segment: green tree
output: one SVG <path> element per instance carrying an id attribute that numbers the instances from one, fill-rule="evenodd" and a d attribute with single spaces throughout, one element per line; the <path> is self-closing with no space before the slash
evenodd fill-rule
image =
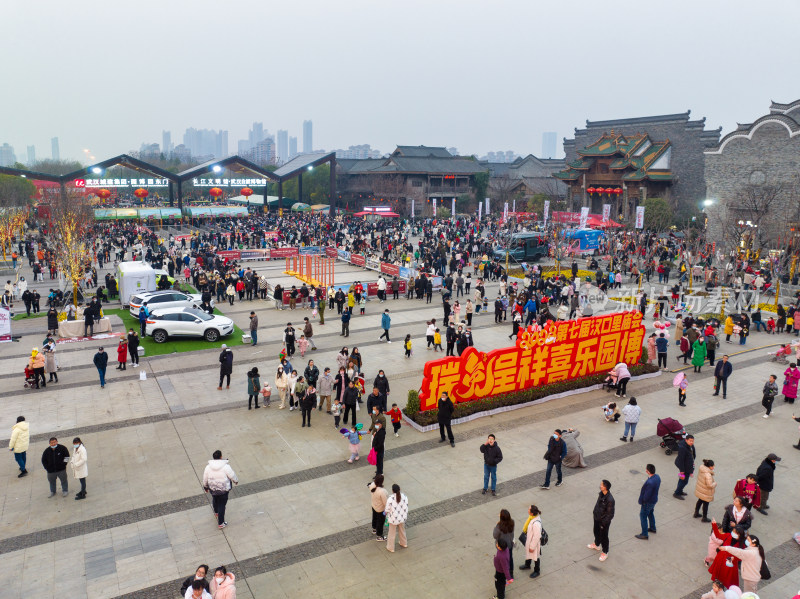
<path id="1" fill-rule="evenodd" d="M 0 175 L 0 206 L 4 207 L 23 206 L 32 203 L 34 195 L 36 191 L 35 185 L 28 179 L 12 175 Z"/>
<path id="2" fill-rule="evenodd" d="M 489 174 L 487 170 L 486 172 L 480 172 L 473 175 L 473 182 L 475 193 L 475 198 L 479 201 L 483 201 L 486 196 L 487 198 L 487 192 L 489 184 Z"/>
<path id="3" fill-rule="evenodd" d="M 52 175 L 64 175 L 82 169 L 84 165 L 77 161 L 71 160 L 60 160 L 44 159 L 46 160 L 37 161 L 29 170 L 36 172 L 44 173 Z"/>
<path id="4" fill-rule="evenodd" d="M 657 232 L 666 230 L 674 223 L 674 214 L 672 209 L 664 199 L 660 198 L 647 198 L 643 204 L 645 209 L 644 216 L 644 227 Z"/>

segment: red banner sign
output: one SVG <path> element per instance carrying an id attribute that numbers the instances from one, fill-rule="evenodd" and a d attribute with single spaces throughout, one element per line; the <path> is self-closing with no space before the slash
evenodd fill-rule
<path id="1" fill-rule="evenodd" d="M 336 247 L 327 247 L 326 246 L 325 251 L 327 257 L 336 258 L 338 257 L 338 252 Z"/>
<path id="2" fill-rule="evenodd" d="M 285 247 L 283 248 L 271 248 L 270 252 L 271 258 L 282 258 L 298 256 L 299 254 L 299 248 L 295 247 Z"/>
<path id="3" fill-rule="evenodd" d="M 470 346 L 460 357 L 449 357 L 426 362 L 420 396 L 421 410 L 434 409 L 442 392 L 447 392 L 455 403 L 475 400 L 608 371 L 621 361 L 631 365 L 638 363 L 641 354 L 645 332 L 640 311 L 634 311 L 580 319 L 575 321 L 550 322 L 542 329 L 536 330 L 532 327 L 519 333 L 515 347 L 496 349 L 484 354 Z"/>
<path id="4" fill-rule="evenodd" d="M 399 266 L 393 264 L 381 262 L 380 267 L 380 272 L 392 276 L 399 276 Z"/>
<path id="5" fill-rule="evenodd" d="M 365 259 L 364 255 L 352 254 L 350 258 L 353 265 L 364 267 L 365 265 Z"/>

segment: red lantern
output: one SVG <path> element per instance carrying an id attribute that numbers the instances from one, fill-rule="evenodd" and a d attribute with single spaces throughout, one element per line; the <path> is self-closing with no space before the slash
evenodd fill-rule
<path id="1" fill-rule="evenodd" d="M 605 193 L 610 194 L 615 193 L 615 190 L 611 188 L 606 188 L 605 191 Z"/>
<path id="2" fill-rule="evenodd" d="M 209 189 L 209 194 L 214 197 L 218 198 L 223 194 L 223 190 L 217 187 L 216 187 Z"/>
<path id="3" fill-rule="evenodd" d="M 623 191 L 621 188 L 617 188 L 616 190 L 615 188 L 615 194 L 620 195 L 624 192 Z"/>
<path id="4" fill-rule="evenodd" d="M 587 192 L 591 194 L 594 193 L 595 193 L 596 189 L 593 187 L 591 187 L 587 189 Z"/>
<path id="5" fill-rule="evenodd" d="M 253 194 L 253 190 L 248 187 L 246 187 L 242 189 L 240 193 L 247 198 L 249 198 L 249 196 Z"/>
<path id="6" fill-rule="evenodd" d="M 140 199 L 143 200 L 149 195 L 149 193 L 146 189 L 142 188 L 138 188 L 134 193 L 135 196 Z"/>
<path id="7" fill-rule="evenodd" d="M 111 192 L 107 189 L 99 189 L 96 193 L 97 197 L 101 198 L 104 201 L 108 199 L 111 195 Z"/>

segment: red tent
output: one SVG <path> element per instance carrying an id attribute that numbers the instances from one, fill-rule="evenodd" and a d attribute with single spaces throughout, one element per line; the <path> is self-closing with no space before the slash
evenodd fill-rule
<path id="1" fill-rule="evenodd" d="M 587 222 L 587 226 L 592 227 L 603 228 L 618 227 L 623 227 L 623 225 L 614 221 L 610 219 L 604 223 L 601 217 L 594 215 L 589 215 Z"/>

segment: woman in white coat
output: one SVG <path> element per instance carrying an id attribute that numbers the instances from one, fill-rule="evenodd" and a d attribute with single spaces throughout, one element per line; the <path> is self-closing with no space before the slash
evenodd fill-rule
<path id="1" fill-rule="evenodd" d="M 392 488 L 392 493 L 388 497 L 385 508 L 386 517 L 389 523 L 389 529 L 387 537 L 387 550 L 391 552 L 395 552 L 395 537 L 398 536 L 400 546 L 405 548 L 408 544 L 405 529 L 405 523 L 407 519 L 409 507 L 407 496 L 401 493 L 399 485 L 393 483 Z"/>
<path id="2" fill-rule="evenodd" d="M 288 378 L 283 367 L 279 365 L 275 379 L 275 384 L 280 400 L 280 404 L 279 409 L 284 409 L 287 396 L 288 384 Z"/>
<path id="3" fill-rule="evenodd" d="M 79 480 L 81 488 L 80 492 L 75 497 L 76 500 L 83 500 L 86 496 L 86 479 L 88 475 L 88 458 L 86 449 L 79 437 L 73 439 L 73 445 L 74 451 L 70 463 L 73 470 L 74 477 Z"/>
<path id="4" fill-rule="evenodd" d="M 540 575 L 540 565 L 541 543 L 542 529 L 541 512 L 536 505 L 531 505 L 529 509 L 529 517 L 524 530 L 526 531 L 525 548 L 525 554 L 526 560 L 524 565 L 520 567 L 521 570 L 530 569 L 532 560 L 534 564 L 533 571 L 529 576 L 534 579 Z"/>

